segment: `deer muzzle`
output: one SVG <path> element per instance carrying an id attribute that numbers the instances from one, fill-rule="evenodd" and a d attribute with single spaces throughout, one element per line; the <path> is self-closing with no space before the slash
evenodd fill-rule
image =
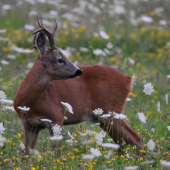
<path id="1" fill-rule="evenodd" d="M 72 77 L 73 78 L 75 78 L 82 75 L 83 71 L 82 73 L 82 70 L 78 69 Z"/>

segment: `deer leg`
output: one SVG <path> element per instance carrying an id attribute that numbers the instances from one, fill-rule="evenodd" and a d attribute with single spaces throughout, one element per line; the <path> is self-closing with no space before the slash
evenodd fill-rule
<path id="1" fill-rule="evenodd" d="M 30 131 L 25 129 L 24 128 L 25 142 L 24 141 L 25 150 L 24 155 L 29 155 L 29 143 L 30 135 Z"/>
<path id="2" fill-rule="evenodd" d="M 36 145 L 38 138 L 39 130 L 38 130 L 35 128 L 31 128 L 28 130 L 29 129 L 25 129 L 24 134 L 25 132 L 25 144 L 24 142 L 25 147 L 25 151 L 24 155 L 29 155 L 29 147 L 32 149 L 34 149 Z"/>
<path id="3" fill-rule="evenodd" d="M 62 148 L 61 151 L 59 150 L 59 146 L 61 149 L 63 144 L 63 140 L 59 140 L 61 141 L 57 141 L 57 147 L 56 145 L 56 141 L 51 141 L 52 147 L 52 148 L 54 151 L 56 147 L 57 149 L 57 157 L 59 157 L 62 162 Z M 61 125 L 63 118 L 62 114 L 61 117 L 57 117 L 57 121 L 54 121 L 53 124 L 55 125 L 56 124 L 60 126 L 61 127 L 62 127 L 62 123 Z M 53 126 L 49 125 L 47 127 L 49 131 L 51 136 L 54 136 L 53 129 L 52 131 L 52 127 Z M 62 132 L 63 134 L 63 131 Z"/>
<path id="4" fill-rule="evenodd" d="M 38 138 L 39 132 L 39 130 L 35 130 L 31 132 L 30 143 L 30 148 L 33 149 L 35 148 Z"/>
<path id="5" fill-rule="evenodd" d="M 54 136 L 54 135 L 51 124 L 48 124 L 47 127 L 51 137 Z M 53 150 L 55 150 L 56 146 L 56 145 L 55 141 L 52 141 L 51 139 L 51 145 Z"/>
<path id="6" fill-rule="evenodd" d="M 136 145 L 136 146 L 139 150 L 143 150 L 144 149 L 143 146 L 142 138 L 132 129 L 130 127 L 126 122 L 127 121 L 115 119 L 111 118 L 113 119 L 108 120 L 100 119 L 101 128 L 103 128 L 115 142 L 120 144 L 124 141 L 123 140 L 132 145 L 132 146 Z"/>

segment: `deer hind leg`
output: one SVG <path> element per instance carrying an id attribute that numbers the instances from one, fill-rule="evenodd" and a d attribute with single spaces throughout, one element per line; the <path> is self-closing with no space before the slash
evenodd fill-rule
<path id="1" fill-rule="evenodd" d="M 109 120 L 100 119 L 101 128 L 103 128 L 115 142 L 120 144 L 124 141 L 126 141 L 127 144 L 131 144 L 132 146 L 136 145 L 136 146 L 139 150 L 143 150 L 144 149 L 143 146 L 142 138 L 132 129 L 130 127 L 126 122 L 127 121 L 121 120 L 119 120 L 117 119 L 112 118 Z"/>

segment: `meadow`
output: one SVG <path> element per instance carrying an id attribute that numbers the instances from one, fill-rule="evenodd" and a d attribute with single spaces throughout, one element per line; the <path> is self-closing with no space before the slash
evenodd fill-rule
<path id="1" fill-rule="evenodd" d="M 124 1 L 119 2 L 115 1 L 103 0 L 101 4 L 97 1 L 77 1 L 74 5 L 72 0 L 67 5 L 65 1 L 48 1 L 44 0 L 30 1 L 26 0 L 24 1 L 12 1 L 8 4 L 2 1 L 1 5 L 0 28 L 0 169 L 12 169 L 16 170 L 25 169 L 35 170 L 42 169 L 86 170 L 97 169 L 109 170 L 137 169 L 143 170 L 150 169 L 170 169 L 170 111 L 168 99 L 170 92 L 170 30 L 168 26 L 169 22 L 168 18 L 163 7 L 154 7 L 151 1 L 141 1 L 141 4 L 128 1 L 128 4 Z M 50 136 L 47 130 L 42 131 L 35 149 L 32 155 L 23 156 L 24 150 L 24 133 L 12 104 L 7 104 L 1 101 L 6 94 L 7 99 L 13 101 L 19 84 L 32 67 L 38 54 L 33 48 L 33 37 L 32 33 L 38 28 L 36 17 L 42 13 L 44 24 L 50 30 L 53 26 L 54 20 L 57 19 L 58 24 L 58 28 L 55 34 L 55 45 L 60 48 L 65 56 L 76 65 L 91 65 L 98 64 L 107 65 L 120 71 L 133 78 L 133 88 L 129 95 L 123 112 L 127 117 L 125 118 L 128 124 L 143 138 L 144 150 L 145 155 L 138 155 L 134 146 L 122 144 L 123 149 L 120 155 L 116 149 L 110 149 L 97 144 L 95 140 L 97 134 L 100 135 L 103 143 L 114 143 L 106 133 L 102 131 L 98 124 L 94 125 L 86 122 L 77 125 L 65 126 L 63 145 L 57 148 L 53 151 L 51 148 Z M 95 148 L 99 155 L 87 160 L 85 155 L 92 153 L 91 148 Z M 145 94 L 144 86 L 149 82 L 153 86 L 151 94 Z M 62 152 L 62 162 L 57 153 Z M 142 119 L 138 113 L 144 113 Z M 128 5 L 133 4 L 133 10 Z"/>

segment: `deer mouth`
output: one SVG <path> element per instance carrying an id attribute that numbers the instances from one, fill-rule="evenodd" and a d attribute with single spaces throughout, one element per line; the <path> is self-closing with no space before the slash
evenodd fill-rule
<path id="1" fill-rule="evenodd" d="M 82 73 L 82 70 L 78 69 L 80 70 L 77 70 L 75 74 L 70 77 L 72 78 L 76 78 L 82 75 L 83 71 Z"/>

